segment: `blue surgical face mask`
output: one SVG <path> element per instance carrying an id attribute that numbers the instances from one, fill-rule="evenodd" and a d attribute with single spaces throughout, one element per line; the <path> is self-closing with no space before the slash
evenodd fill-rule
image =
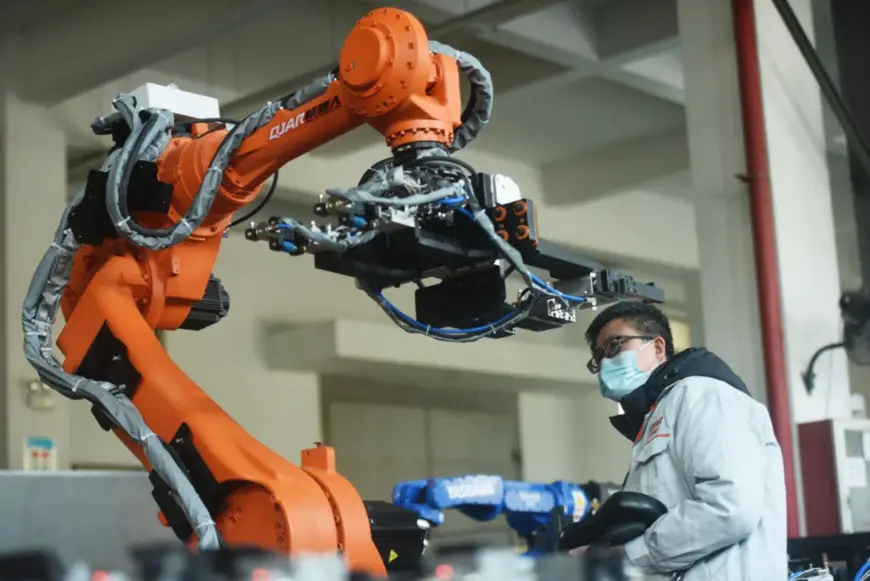
<path id="1" fill-rule="evenodd" d="M 638 368 L 638 352 L 650 344 L 646 343 L 640 350 L 629 350 L 621 352 L 611 358 L 606 358 L 601 361 L 598 377 L 601 393 L 604 397 L 618 402 L 644 384 L 651 375 L 651 371 L 645 372 Z"/>

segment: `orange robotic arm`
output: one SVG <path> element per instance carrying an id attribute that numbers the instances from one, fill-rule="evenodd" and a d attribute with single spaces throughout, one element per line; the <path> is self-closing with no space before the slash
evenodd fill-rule
<path id="1" fill-rule="evenodd" d="M 457 136 L 463 121 L 459 84 L 459 65 L 453 56 L 432 51 L 423 26 L 410 14 L 396 9 L 378 9 L 363 17 L 347 37 L 336 73 L 278 103 L 270 104 L 228 131 L 194 123 L 188 132 L 177 132 L 163 111 L 136 111 L 129 99 L 117 102 L 121 118 L 112 128 L 117 144 L 102 171 L 93 172 L 85 191 L 68 210 L 54 244 L 39 267 L 23 310 L 27 355 L 45 382 L 69 397 L 91 400 L 100 423 L 117 434 L 150 472 L 162 518 L 184 540 L 200 539 L 200 546 L 253 545 L 290 553 L 341 552 L 351 569 L 383 575 L 386 566 L 373 541 L 369 514 L 355 489 L 335 471 L 333 450 L 323 446 L 303 451 L 301 466 L 290 463 L 251 437 L 177 367 L 159 343 L 155 330 L 205 327 L 226 313 L 227 295 L 211 272 L 225 231 L 235 212 L 256 198 L 262 184 L 284 164 L 365 123 L 377 129 L 395 152 L 420 141 L 450 148 L 467 137 Z M 60 303 L 67 322 L 57 342 L 66 357 L 61 368 L 50 354 L 51 323 Z"/>

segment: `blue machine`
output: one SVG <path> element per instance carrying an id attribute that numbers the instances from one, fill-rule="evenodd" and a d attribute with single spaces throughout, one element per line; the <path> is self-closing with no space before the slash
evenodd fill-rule
<path id="1" fill-rule="evenodd" d="M 446 509 L 454 509 L 474 520 L 481 522 L 491 521 L 503 513 L 510 527 L 531 544 L 535 534 L 549 525 L 554 507 L 564 507 L 565 516 L 575 521 L 581 520 L 592 511 L 592 505 L 586 491 L 581 485 L 560 481 L 549 483 L 531 483 L 505 480 L 498 476 L 484 475 L 467 475 L 457 477 L 401 482 L 394 487 L 392 498 L 394 504 L 417 513 L 423 519 L 435 526 L 443 525 Z"/>

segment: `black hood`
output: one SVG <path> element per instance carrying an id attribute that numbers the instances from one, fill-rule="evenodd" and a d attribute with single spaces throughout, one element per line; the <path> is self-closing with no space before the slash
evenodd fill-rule
<path id="1" fill-rule="evenodd" d="M 689 377 L 705 377 L 723 381 L 736 389 L 749 395 L 746 385 L 724 361 L 714 354 L 702 348 L 693 348 L 683 351 L 655 370 L 645 384 L 628 395 L 619 402 L 624 413 L 610 418 L 611 424 L 622 434 L 634 442 L 646 415 L 664 391 L 673 384 Z"/>

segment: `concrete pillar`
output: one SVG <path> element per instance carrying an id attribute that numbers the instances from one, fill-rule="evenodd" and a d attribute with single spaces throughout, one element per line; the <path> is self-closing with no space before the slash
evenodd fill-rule
<path id="1" fill-rule="evenodd" d="M 735 56 L 729 2 L 699 2 L 680 0 L 678 4 L 686 91 L 686 112 L 692 181 L 696 197 L 695 205 L 699 252 L 702 259 L 699 280 L 699 294 L 706 346 L 728 361 L 743 377 L 756 397 L 764 397 L 764 375 L 760 341 L 748 205 L 745 187 L 734 177 L 744 169 L 744 160 Z"/>
<path id="2" fill-rule="evenodd" d="M 704 326 L 704 320 L 703 303 L 701 290 L 700 277 L 698 273 L 686 274 L 682 278 L 685 286 L 686 304 L 686 312 L 691 334 L 692 346 L 703 346 L 707 345 L 707 341 Z"/>
<path id="3" fill-rule="evenodd" d="M 771 2 L 755 3 L 761 71 L 762 93 L 775 218 L 787 369 L 793 419 L 797 422 L 849 416 L 849 379 L 844 354 L 837 351 L 821 360 L 816 370 L 816 391 L 808 396 L 800 376 L 816 348 L 838 340 L 840 333 L 839 297 L 840 287 L 820 93 L 816 84 Z M 702 305 L 706 342 L 743 376 L 755 396 L 764 397 L 764 379 L 747 186 L 737 177 L 746 170 L 735 49 L 730 2 L 678 0 L 686 84 L 686 106 L 699 242 Z M 794 0 L 792 5 L 812 37 L 811 0 Z"/>
<path id="4" fill-rule="evenodd" d="M 52 398 L 55 404 L 54 409 L 36 410 L 27 406 L 25 388 L 38 377 L 23 355 L 23 337 L 20 320 L 23 300 L 35 269 L 52 240 L 66 203 L 66 148 L 64 132 L 47 110 L 21 101 L 0 82 L 0 215 L 3 219 L 0 248 L 0 287 L 3 296 L 0 326 L 3 330 L 0 352 L 4 395 L 0 401 L 0 468 L 22 468 L 24 440 L 29 437 L 48 437 L 55 440 L 59 468 L 68 467 L 70 455 L 70 402 L 58 396 Z"/>

